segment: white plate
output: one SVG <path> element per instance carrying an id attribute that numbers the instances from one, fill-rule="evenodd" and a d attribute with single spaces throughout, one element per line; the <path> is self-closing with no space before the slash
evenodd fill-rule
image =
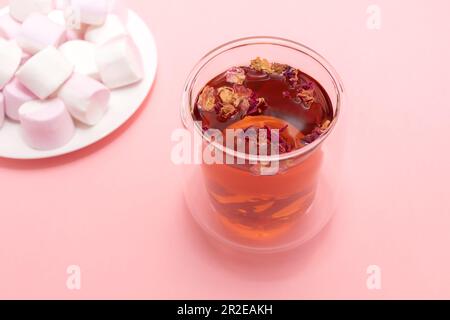
<path id="1" fill-rule="evenodd" d="M 48 158 L 66 154 L 79 150 L 93 144 L 109 135 L 127 121 L 139 108 L 148 94 L 151 88 L 155 78 L 157 66 L 157 51 L 153 35 L 149 29 L 139 16 L 134 12 L 129 9 L 128 30 L 140 51 L 144 64 L 145 75 L 143 80 L 138 84 L 121 89 L 112 91 L 109 109 L 104 118 L 95 126 L 91 127 L 87 127 L 77 123 L 77 128 L 75 136 L 68 144 L 61 148 L 49 151 L 40 151 L 32 149 L 26 145 L 21 136 L 21 132 L 19 124 L 6 119 L 2 128 L 0 128 L 0 157 L 15 159 L 37 159 Z M 8 8 L 0 9 L 0 15 L 8 13 Z"/>

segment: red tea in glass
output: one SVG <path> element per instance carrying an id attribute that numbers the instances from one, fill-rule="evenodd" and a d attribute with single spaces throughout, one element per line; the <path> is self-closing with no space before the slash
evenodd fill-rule
<path id="1" fill-rule="evenodd" d="M 279 167 L 274 174 L 262 174 L 263 170 L 269 165 L 265 162 L 253 162 L 222 164 L 204 164 L 203 169 L 208 193 L 223 225 L 228 231 L 240 237 L 253 240 L 270 240 L 280 236 L 290 229 L 301 216 L 306 214 L 314 200 L 323 154 L 319 147 L 297 157 L 284 160 L 282 156 L 308 146 L 327 132 L 334 116 L 332 105 L 327 93 L 316 80 L 294 67 L 278 63 L 272 63 L 264 59 L 256 58 L 247 66 L 234 67 L 220 74 L 206 84 L 198 96 L 192 112 L 193 119 L 200 122 L 204 131 L 212 129 L 220 130 L 226 138 L 225 130 L 239 130 L 243 133 L 253 129 L 257 132 L 266 131 L 270 145 L 271 130 L 277 130 L 277 152 L 280 156 Z"/>

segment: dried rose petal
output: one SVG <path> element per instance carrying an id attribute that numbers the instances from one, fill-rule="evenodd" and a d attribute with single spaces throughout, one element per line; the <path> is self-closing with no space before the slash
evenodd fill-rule
<path id="1" fill-rule="evenodd" d="M 321 129 L 322 131 L 326 131 L 330 126 L 331 125 L 331 121 L 329 120 L 327 120 L 322 124 Z"/>
<path id="2" fill-rule="evenodd" d="M 243 114 L 247 114 L 248 111 L 250 107 L 250 103 L 248 99 L 242 99 L 237 106 L 243 113 Z"/>
<path id="3" fill-rule="evenodd" d="M 242 85 L 234 85 L 234 90 L 237 97 L 238 98 L 249 98 L 253 95 L 253 91 L 249 88 L 246 87 Z"/>
<path id="4" fill-rule="evenodd" d="M 304 137 L 303 138 L 302 140 L 307 144 L 313 143 L 316 140 L 321 136 L 323 132 L 322 132 L 321 128 L 317 127 L 312 131 L 312 132 Z"/>
<path id="5" fill-rule="evenodd" d="M 283 74 L 289 67 L 288 65 L 284 64 L 276 63 L 272 63 L 272 64 L 271 68 L 273 73 L 278 74 Z"/>
<path id="6" fill-rule="evenodd" d="M 251 68 L 257 71 L 271 73 L 273 72 L 272 65 L 267 59 L 263 59 L 259 57 L 257 57 L 257 58 L 251 61 Z"/>
<path id="7" fill-rule="evenodd" d="M 286 78 L 286 79 L 292 87 L 296 87 L 298 84 L 299 79 L 299 75 L 300 71 L 297 69 L 290 67 L 288 67 L 283 74 Z"/>
<path id="8" fill-rule="evenodd" d="M 233 67 L 226 72 L 226 81 L 230 83 L 237 84 L 243 84 L 246 79 L 246 77 L 245 70 L 241 68 L 237 67 Z"/>
<path id="9" fill-rule="evenodd" d="M 223 103 L 226 104 L 233 104 L 236 98 L 235 97 L 235 93 L 234 89 L 227 87 L 222 87 L 218 89 L 218 95 Z"/>
<path id="10" fill-rule="evenodd" d="M 310 108 L 315 101 L 314 94 L 314 89 L 311 89 L 307 90 L 301 89 L 297 94 L 298 97 L 300 98 L 307 108 Z"/>
<path id="11" fill-rule="evenodd" d="M 250 100 L 250 106 L 247 112 L 247 115 L 255 115 L 261 113 L 261 108 L 267 106 L 266 100 L 263 98 L 258 98 L 252 97 Z"/>
<path id="12" fill-rule="evenodd" d="M 331 121 L 326 119 L 320 127 L 318 126 L 309 134 L 305 136 L 302 140 L 306 143 L 308 143 L 308 144 L 313 142 L 316 140 L 327 131 L 331 124 Z"/>
<path id="13" fill-rule="evenodd" d="M 234 105 L 230 104 L 224 104 L 220 110 L 218 117 L 219 121 L 223 121 L 224 122 L 228 120 L 238 112 L 238 110 Z"/>
<path id="14" fill-rule="evenodd" d="M 216 93 L 215 89 L 209 86 L 206 86 L 203 90 L 199 97 L 198 106 L 202 109 L 206 111 L 211 111 L 215 108 L 216 102 Z"/>
<path id="15" fill-rule="evenodd" d="M 314 87 L 312 82 L 309 82 L 304 84 L 303 83 L 302 88 L 304 90 L 313 90 Z"/>

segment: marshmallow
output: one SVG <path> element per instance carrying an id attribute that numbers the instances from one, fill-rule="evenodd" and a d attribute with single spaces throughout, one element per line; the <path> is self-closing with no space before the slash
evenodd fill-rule
<path id="1" fill-rule="evenodd" d="M 47 14 L 52 10 L 53 6 L 53 0 L 10 0 L 10 13 L 12 17 L 21 22 L 25 21 L 28 16 L 33 13 L 38 13 Z"/>
<path id="2" fill-rule="evenodd" d="M 40 14 L 32 14 L 23 23 L 20 34 L 18 36 L 17 41 L 23 50 L 31 54 L 34 54 L 49 46 L 53 46 L 58 47 L 65 39 L 65 27 L 54 22 L 44 15 Z"/>
<path id="3" fill-rule="evenodd" d="M 4 107 L 5 109 L 4 102 L 4 98 L 2 93 L 0 93 L 0 129 L 3 125 L 3 124 L 5 116 L 5 112 Z"/>
<path id="4" fill-rule="evenodd" d="M 90 26 L 87 30 L 85 36 L 85 40 L 98 44 L 102 44 L 107 42 L 110 40 L 119 36 L 123 36 L 127 35 L 126 29 L 119 16 L 115 15 L 109 15 L 104 25 L 100 26 Z"/>
<path id="5" fill-rule="evenodd" d="M 107 0 L 71 0 L 66 12 L 69 16 L 74 15 L 74 19 L 86 24 L 91 25 L 102 25 L 105 21 L 107 17 L 109 5 Z"/>
<path id="6" fill-rule="evenodd" d="M 71 140 L 74 135 L 75 131 L 74 123 L 67 109 L 62 101 L 56 98 L 56 99 L 41 101 L 37 100 L 28 102 L 21 107 L 19 111 L 22 133 L 25 142 L 32 148 L 40 150 L 49 150 L 61 147 Z"/>
<path id="7" fill-rule="evenodd" d="M 9 84 L 5 86 L 3 93 L 4 96 L 5 110 L 6 115 L 12 120 L 19 121 L 19 110 L 22 105 L 27 102 L 32 101 L 38 98 L 33 94 L 20 83 L 17 78 L 14 78 Z"/>
<path id="8" fill-rule="evenodd" d="M 18 35 L 20 31 L 21 27 L 21 24 L 15 20 L 9 15 L 7 14 L 3 14 L 5 15 L 0 16 L 0 37 L 2 37 L 6 39 L 15 39 Z"/>
<path id="9" fill-rule="evenodd" d="M 55 0 L 55 9 L 61 10 L 65 10 L 69 4 L 70 0 Z"/>
<path id="10" fill-rule="evenodd" d="M 78 24 L 73 26 L 67 23 L 66 21 L 64 12 L 61 10 L 53 10 L 48 14 L 48 18 L 55 23 L 62 26 L 66 28 L 65 33 L 65 40 L 69 41 L 83 39 L 88 26 L 89 25 L 82 24 Z"/>
<path id="11" fill-rule="evenodd" d="M 13 78 L 15 73 L 21 62 L 22 58 L 22 51 L 15 41 L 7 41 L 0 38 L 0 90 Z"/>
<path id="12" fill-rule="evenodd" d="M 64 102 L 72 116 L 83 123 L 89 125 L 96 125 L 102 118 L 107 110 L 110 97 L 110 91 L 101 83 L 93 79 L 83 75 L 75 73 L 62 87 L 57 96 Z"/>
<path id="13" fill-rule="evenodd" d="M 59 50 L 68 61 L 74 65 L 74 72 L 89 76 L 95 79 L 100 79 L 99 73 L 97 65 L 95 58 L 96 49 L 95 45 L 89 42 L 81 40 L 75 40 L 73 41 L 69 41 L 60 46 Z"/>
<path id="14" fill-rule="evenodd" d="M 19 80 L 24 86 L 41 99 L 45 99 L 57 91 L 61 86 L 71 75 L 73 71 L 73 65 L 65 59 L 63 55 L 54 47 L 49 47 L 32 56 L 19 70 L 16 75 Z"/>
<path id="15" fill-rule="evenodd" d="M 142 61 L 138 50 L 132 39 L 129 37 L 120 37 L 112 40 L 99 47 L 96 54 L 96 59 L 102 81 L 109 89 L 115 89 L 133 84 L 141 80 L 143 76 L 143 70 Z"/>
<path id="16" fill-rule="evenodd" d="M 57 24 L 65 27 L 66 26 L 66 22 L 64 12 L 61 10 L 53 10 L 48 14 L 48 18 L 53 22 Z"/>

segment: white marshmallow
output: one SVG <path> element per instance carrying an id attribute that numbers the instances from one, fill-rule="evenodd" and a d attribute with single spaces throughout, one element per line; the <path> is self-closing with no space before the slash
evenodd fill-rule
<path id="1" fill-rule="evenodd" d="M 12 17 L 21 22 L 23 22 L 30 14 L 35 13 L 39 13 L 46 14 L 50 12 L 53 8 L 53 0 L 9 0 L 10 8 L 10 13 Z"/>
<path id="2" fill-rule="evenodd" d="M 2 93 L 0 93 L 0 129 L 3 125 L 5 116 L 5 112 L 4 97 Z"/>
<path id="3" fill-rule="evenodd" d="M 101 80 L 108 88 L 113 89 L 124 87 L 139 82 L 143 76 L 143 69 L 142 62 L 139 51 L 133 41 L 130 37 L 120 37 L 109 41 L 98 48 L 96 55 L 96 60 L 99 68 Z"/>
<path id="4" fill-rule="evenodd" d="M 5 15 L 0 16 L 0 37 L 2 37 L 6 39 L 15 39 L 18 35 L 20 31 L 21 27 L 21 24 L 14 19 L 9 15 L 7 14 L 3 14 Z"/>
<path id="5" fill-rule="evenodd" d="M 108 0 L 70 0 L 70 2 L 66 9 L 66 17 L 68 21 L 75 20 L 79 20 L 74 22 L 86 24 L 91 25 L 102 25 L 105 21 L 107 17 L 108 13 Z"/>
<path id="6" fill-rule="evenodd" d="M 74 72 L 82 74 L 91 77 L 95 79 L 100 79 L 99 73 L 96 61 L 95 59 L 96 47 L 95 45 L 89 42 L 81 40 L 75 40 L 73 41 L 69 41 L 60 46 L 59 49 L 60 51 L 67 60 L 74 65 Z"/>
<path id="7" fill-rule="evenodd" d="M 64 146 L 74 136 L 75 130 L 74 123 L 68 111 L 63 102 L 59 99 L 52 99 L 43 101 L 35 100 L 23 104 L 19 111 L 22 134 L 25 141 L 30 147 L 39 150 L 49 150 L 58 148 Z"/>
<path id="8" fill-rule="evenodd" d="M 66 22 L 64 12 L 61 10 L 53 10 L 48 14 L 48 18 L 53 22 L 57 24 L 65 27 L 66 26 Z"/>
<path id="9" fill-rule="evenodd" d="M 88 25 L 81 24 L 77 25 L 72 25 L 68 24 L 65 18 L 65 15 L 63 10 L 53 10 L 48 14 L 48 18 L 53 22 L 66 28 L 65 35 L 65 37 L 67 41 L 76 40 L 80 40 L 84 38 L 84 35 L 88 27 Z"/>
<path id="10" fill-rule="evenodd" d="M 65 10 L 69 4 L 70 2 L 70 0 L 55 0 L 55 8 L 59 10 Z"/>
<path id="11" fill-rule="evenodd" d="M 85 40 L 98 44 L 103 44 L 114 38 L 127 35 L 127 32 L 125 26 L 117 15 L 109 15 L 104 25 L 100 26 L 90 26 L 87 30 L 85 34 Z"/>
<path id="12" fill-rule="evenodd" d="M 60 25 L 52 21 L 45 15 L 34 13 L 27 18 L 22 25 L 21 30 L 18 36 L 17 41 L 23 50 L 31 54 L 34 54 L 49 46 L 53 46 L 58 47 L 65 39 L 66 30 L 64 25 Z"/>
<path id="13" fill-rule="evenodd" d="M 24 86 L 41 99 L 45 99 L 57 91 L 61 86 L 71 75 L 73 71 L 73 66 L 55 47 L 47 47 L 47 48 L 34 55 L 20 68 L 16 75 L 19 80 Z"/>
<path id="14" fill-rule="evenodd" d="M 15 73 L 21 62 L 22 58 L 22 51 L 15 41 L 7 41 L 3 39 L 0 39 L 0 90 L 13 78 Z"/>
<path id="15" fill-rule="evenodd" d="M 63 85 L 58 94 L 58 96 L 65 104 L 72 116 L 83 123 L 89 125 L 95 125 L 102 119 L 107 110 L 110 97 L 110 93 L 109 89 L 99 82 L 89 77 L 79 74 L 74 73 L 70 79 Z"/>

